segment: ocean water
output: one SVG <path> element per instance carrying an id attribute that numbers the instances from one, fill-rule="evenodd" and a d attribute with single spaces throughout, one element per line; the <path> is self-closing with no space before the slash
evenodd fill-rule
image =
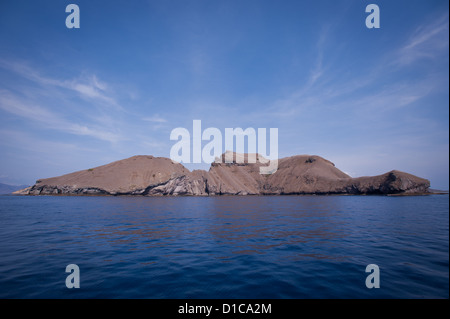
<path id="1" fill-rule="evenodd" d="M 413 197 L 358 196 L 182 197 L 34 197 L 0 196 L 0 298 L 284 298 L 291 299 L 314 298 L 449 298 L 449 195 L 432 195 Z M 65 284 L 68 264 L 77 264 L 80 270 L 80 288 L 68 289 Z M 379 268 L 380 288 L 367 288 L 365 282 L 368 275 L 365 271 L 368 264 L 376 264 Z"/>

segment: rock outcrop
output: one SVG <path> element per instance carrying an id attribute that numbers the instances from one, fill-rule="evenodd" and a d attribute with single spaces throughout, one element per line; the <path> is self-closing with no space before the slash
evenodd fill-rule
<path id="1" fill-rule="evenodd" d="M 17 194 L 40 195 L 125 195 L 160 196 L 190 195 L 197 196 L 222 195 L 278 195 L 313 194 L 386 194 L 406 195 L 411 194 L 427 194 L 430 184 L 428 180 L 396 170 L 377 176 L 353 178 L 336 168 L 333 163 L 319 156 L 301 155 L 278 159 L 278 170 L 272 174 L 262 175 L 259 168 L 267 163 L 267 159 L 255 153 L 256 163 L 248 163 L 248 154 L 233 154 L 233 162 L 225 163 L 225 153 L 212 164 L 209 171 L 197 170 L 191 172 L 182 165 L 167 158 L 148 156 L 135 156 L 105 165 L 52 178 L 38 180 L 33 186 L 18 192 Z"/>
<path id="2" fill-rule="evenodd" d="M 76 172 L 57 177 L 38 180 L 34 186 L 27 192 L 31 195 L 47 195 L 58 194 L 89 195 L 177 195 L 192 194 L 197 192 L 201 193 L 198 188 L 198 182 L 191 179 L 192 174 L 183 165 L 173 162 L 167 158 L 148 156 L 133 156 L 133 157 L 94 168 Z"/>

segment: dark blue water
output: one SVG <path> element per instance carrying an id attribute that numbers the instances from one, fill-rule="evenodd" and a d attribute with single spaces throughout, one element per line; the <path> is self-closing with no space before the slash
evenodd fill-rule
<path id="1" fill-rule="evenodd" d="M 416 197 L 350 196 L 212 197 L 147 198 L 127 197 L 26 197 L 0 196 L 0 298 L 449 298 L 449 199 L 447 195 Z M 77 264 L 80 269 L 80 289 L 68 289 L 65 284 L 67 264 Z M 380 288 L 368 289 L 365 284 L 367 264 L 378 264 L 380 271 Z"/>

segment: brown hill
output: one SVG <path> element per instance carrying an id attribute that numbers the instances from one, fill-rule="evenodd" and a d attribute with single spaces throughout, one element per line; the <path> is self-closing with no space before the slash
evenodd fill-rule
<path id="1" fill-rule="evenodd" d="M 294 194 L 331 193 L 336 193 L 340 181 L 346 181 L 352 178 L 335 167 L 333 163 L 319 156 L 301 155 L 280 159 L 277 172 L 271 175 L 267 179 L 266 193 L 273 194 Z"/>
<path id="2" fill-rule="evenodd" d="M 109 164 L 56 177 L 38 180 L 30 191 L 30 194 L 59 194 L 63 193 L 86 194 L 145 194 L 149 188 L 157 188 L 164 185 L 170 181 L 189 174 L 189 171 L 183 165 L 173 162 L 167 158 L 148 156 L 134 156 L 130 158 L 113 162 Z"/>
<path id="3" fill-rule="evenodd" d="M 233 153 L 233 162 L 224 164 L 225 154 L 222 155 L 222 162 L 212 163 L 209 171 L 197 170 L 191 172 L 182 165 L 174 162 L 167 158 L 148 156 L 136 156 L 94 168 L 80 171 L 56 177 L 38 180 L 35 185 L 18 193 L 34 195 L 50 194 L 97 195 L 198 195 L 202 196 L 213 195 L 272 195 L 295 194 L 410 194 L 427 193 L 430 185 L 429 181 L 410 174 L 398 171 L 392 171 L 378 176 L 353 178 L 336 168 L 333 163 L 319 156 L 299 155 L 285 158 L 278 160 L 278 169 L 275 173 L 268 175 L 261 175 L 259 168 L 267 162 L 261 155 L 256 154 L 257 163 L 248 163 L 248 154 L 239 154 Z"/>

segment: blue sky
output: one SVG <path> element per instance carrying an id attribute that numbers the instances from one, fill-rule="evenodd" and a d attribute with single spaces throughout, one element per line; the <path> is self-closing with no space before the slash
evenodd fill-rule
<path id="1" fill-rule="evenodd" d="M 171 130 L 182 126 L 192 131 L 192 120 L 201 119 L 203 128 L 216 127 L 223 131 L 227 127 L 279 128 L 279 157 L 301 154 L 316 154 L 331 160 L 337 167 L 355 177 L 382 174 L 395 168 L 429 179 L 432 187 L 448 189 L 449 177 L 449 10 L 447 0 L 397 1 L 326 0 L 314 1 L 213 0 L 203 1 L 98 1 L 76 0 L 30 1 L 2 0 L 0 6 L 0 183 L 33 184 L 36 179 L 55 176 L 100 165 L 139 154 L 169 157 L 170 149 L 175 142 L 169 139 Z M 370 2 L 380 6 L 381 29 L 367 29 L 365 8 Z M 67 29 L 65 6 L 75 2 L 80 8 L 80 29 Z M 209 168 L 207 164 L 189 164 L 188 168 Z"/>

